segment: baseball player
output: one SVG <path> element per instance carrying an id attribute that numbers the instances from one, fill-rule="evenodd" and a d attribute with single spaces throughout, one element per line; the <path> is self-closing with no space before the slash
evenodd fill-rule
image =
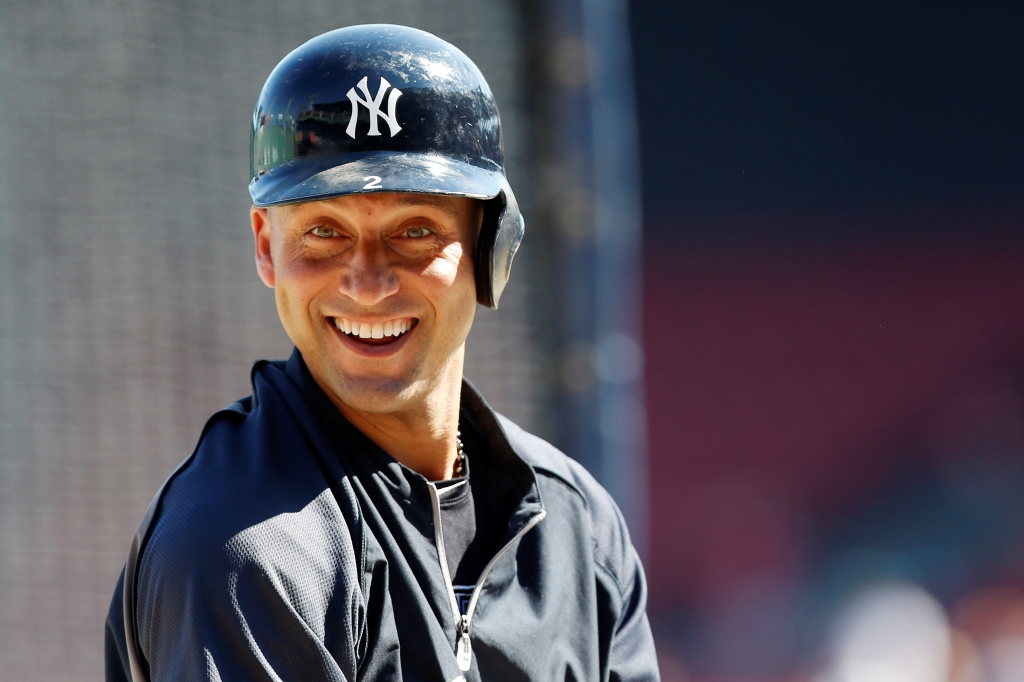
<path id="1" fill-rule="evenodd" d="M 622 517 L 608 494 L 573 460 L 493 411 L 462 375 L 465 346 L 477 303 L 496 308 L 525 226 L 504 173 L 501 130 L 494 98 L 478 68 L 460 50 L 428 33 L 400 26 L 370 25 L 339 29 L 312 39 L 282 59 L 265 84 L 253 113 L 251 147 L 251 218 L 259 276 L 274 290 L 280 318 L 296 348 L 288 361 L 255 363 L 251 395 L 211 416 L 195 449 L 158 492 L 135 537 L 105 625 L 107 681 L 302 681 L 658 680 L 658 670 L 647 616 L 645 578 Z"/>

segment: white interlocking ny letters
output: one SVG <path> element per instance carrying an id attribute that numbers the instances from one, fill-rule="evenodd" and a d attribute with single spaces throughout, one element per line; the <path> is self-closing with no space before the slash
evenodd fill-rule
<path id="1" fill-rule="evenodd" d="M 360 104 L 366 107 L 369 113 L 370 126 L 367 135 L 372 136 L 381 136 L 378 126 L 378 118 L 383 118 L 389 127 L 391 138 L 402 130 L 396 119 L 396 105 L 398 98 L 403 94 L 397 88 L 393 88 L 384 77 L 380 77 L 380 84 L 376 95 L 372 100 L 367 83 L 368 79 L 365 75 L 356 85 L 362 92 L 364 97 L 360 97 L 355 88 L 350 88 L 346 94 L 352 105 L 351 116 L 346 131 L 349 137 L 355 139 Z M 387 103 L 387 115 L 381 111 L 381 104 L 389 88 L 391 89 Z"/>

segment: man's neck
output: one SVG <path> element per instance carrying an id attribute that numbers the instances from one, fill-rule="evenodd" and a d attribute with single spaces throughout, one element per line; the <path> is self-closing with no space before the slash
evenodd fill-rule
<path id="1" fill-rule="evenodd" d="M 462 362 L 456 362 L 437 385 L 422 400 L 402 411 L 387 413 L 369 412 L 356 409 L 332 397 L 334 403 L 349 422 L 399 462 L 431 481 L 446 480 L 452 477 L 458 453 L 457 438 L 461 392 Z"/>

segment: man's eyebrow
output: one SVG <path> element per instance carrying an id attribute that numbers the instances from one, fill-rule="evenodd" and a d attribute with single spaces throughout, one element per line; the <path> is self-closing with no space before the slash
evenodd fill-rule
<path id="1" fill-rule="evenodd" d="M 443 195 L 430 196 L 411 194 L 400 194 L 395 200 L 395 204 L 402 207 L 411 206 L 430 206 L 436 208 L 454 218 L 458 218 L 458 211 L 454 203 L 451 198 Z"/>

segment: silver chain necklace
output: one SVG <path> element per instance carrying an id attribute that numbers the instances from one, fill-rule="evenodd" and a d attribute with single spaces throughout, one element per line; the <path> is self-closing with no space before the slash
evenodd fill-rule
<path id="1" fill-rule="evenodd" d="M 456 431 L 457 451 L 457 458 L 455 464 L 454 462 L 452 477 L 456 478 L 464 476 L 465 466 L 465 455 L 463 443 L 461 439 L 461 431 Z"/>

